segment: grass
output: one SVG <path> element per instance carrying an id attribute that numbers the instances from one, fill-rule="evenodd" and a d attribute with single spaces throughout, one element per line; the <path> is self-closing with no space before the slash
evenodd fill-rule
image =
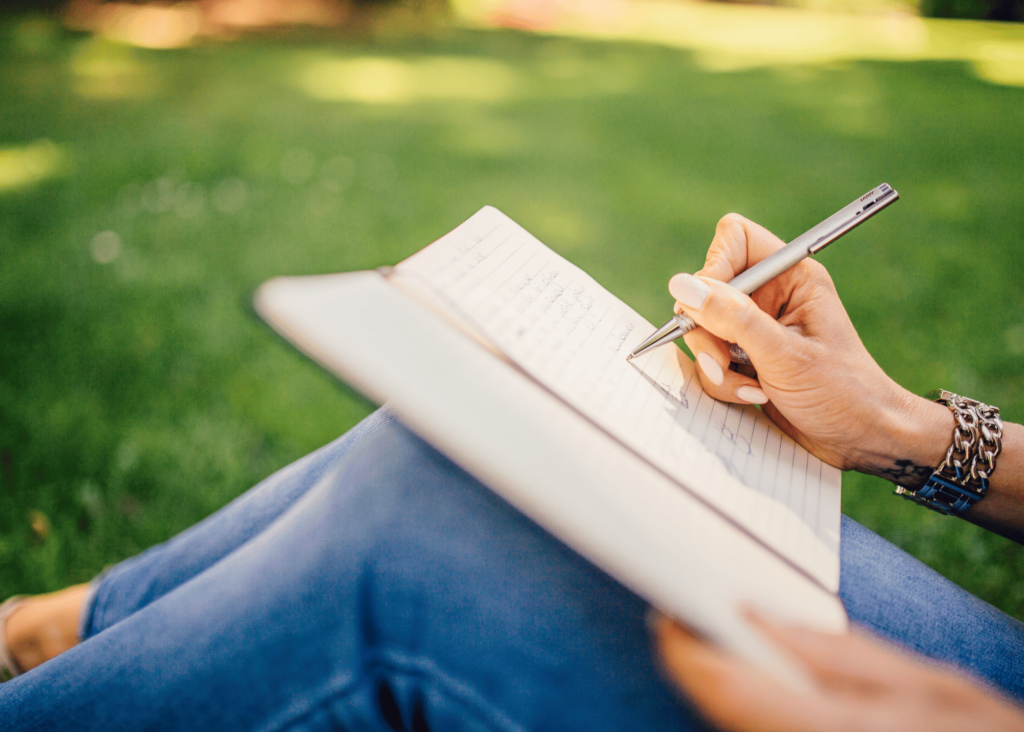
<path id="1" fill-rule="evenodd" d="M 252 316 L 248 298 L 259 283 L 275 275 L 343 271 L 393 263 L 443 234 L 487 202 L 496 205 L 656 322 L 671 306 L 664 284 L 674 272 L 698 269 L 719 216 L 737 210 L 788 239 L 883 180 L 898 188 L 904 200 L 821 255 L 869 349 L 894 378 L 919 393 L 940 385 L 1001 406 L 1007 420 L 1024 420 L 1021 374 L 1024 363 L 1024 205 L 1024 89 L 989 84 L 961 62 L 847 62 L 709 72 L 688 50 L 626 41 L 593 41 L 502 31 L 441 30 L 430 36 L 370 41 L 291 36 L 156 52 L 120 46 L 15 18 L 0 24 L 0 453 L 0 594 L 46 591 L 80 580 L 194 523 L 273 471 L 345 431 L 371 408 L 272 335 Z M 882 480 L 847 474 L 843 509 L 1000 608 L 1024 619 L 1024 557 L 1020 546 L 896 500 Z"/>

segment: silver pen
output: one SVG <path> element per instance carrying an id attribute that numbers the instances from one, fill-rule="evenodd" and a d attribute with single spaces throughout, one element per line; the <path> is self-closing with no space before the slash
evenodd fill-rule
<path id="1" fill-rule="evenodd" d="M 883 183 L 767 257 L 735 277 L 728 284 L 746 294 L 750 293 L 794 266 L 803 259 L 822 250 L 826 246 L 897 200 L 899 195 L 889 184 Z M 696 324 L 687 314 L 676 315 L 627 356 L 627 361 L 643 354 L 656 347 L 676 340 L 695 328 Z M 742 361 L 747 355 L 734 344 L 731 348 L 734 360 Z"/>

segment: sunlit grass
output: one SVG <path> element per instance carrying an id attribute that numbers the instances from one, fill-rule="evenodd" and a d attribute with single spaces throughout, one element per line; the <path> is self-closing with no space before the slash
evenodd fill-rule
<path id="1" fill-rule="evenodd" d="M 35 184 L 59 174 L 65 159 L 60 149 L 49 140 L 39 140 L 24 146 L 0 149 L 0 194 L 6 191 L 21 188 Z"/>
<path id="2" fill-rule="evenodd" d="M 925 19 L 907 13 L 885 12 L 870 14 L 832 13 L 791 8 L 733 4 L 685 2 L 611 2 L 597 5 L 597 13 L 587 4 L 556 4 L 536 13 L 535 31 L 569 37 L 653 43 L 694 51 L 703 69 L 725 71 L 764 66 L 791 65 L 818 65 L 858 60 L 911 61 L 962 61 L 971 63 L 980 76 L 993 83 L 1024 85 L 1024 26 L 1011 24 Z M 501 9 L 510 4 L 504 0 L 457 0 L 452 4 L 463 23 L 486 27 L 502 20 Z M 529 25 L 529 15 L 520 19 Z"/>
<path id="3" fill-rule="evenodd" d="M 510 65 L 489 60 L 454 57 L 437 57 L 402 59 L 373 57 L 335 58 L 326 57 L 312 60 L 300 71 L 298 85 L 313 98 L 329 101 L 348 101 L 372 104 L 404 104 L 428 100 L 463 100 L 479 102 L 500 102 L 510 98 L 521 84 L 516 71 Z"/>
<path id="4" fill-rule="evenodd" d="M 1024 86 L 1024 42 L 1015 44 L 996 42 L 988 42 L 980 45 L 972 60 L 976 71 L 982 78 L 997 83 L 1011 85 Z"/>
<path id="5" fill-rule="evenodd" d="M 125 45 L 100 38 L 84 40 L 75 48 L 70 60 L 69 68 L 73 76 L 73 87 L 76 94 L 85 98 L 108 99 L 149 96 L 156 91 L 154 84 L 158 82 L 151 77 L 133 49 Z"/>

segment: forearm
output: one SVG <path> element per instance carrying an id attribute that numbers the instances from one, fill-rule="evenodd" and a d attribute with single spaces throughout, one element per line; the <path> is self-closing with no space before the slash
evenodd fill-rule
<path id="1" fill-rule="evenodd" d="M 1024 478 L 1024 426 L 1012 423 L 1004 423 L 1003 446 L 997 461 L 997 470 L 991 474 L 990 485 L 985 498 L 963 514 L 963 518 L 996 533 L 1024 544 Z"/>
<path id="2" fill-rule="evenodd" d="M 952 440 L 954 422 L 952 414 L 944 405 L 909 394 L 893 416 L 892 448 L 860 469 L 864 472 L 874 474 L 908 488 L 920 488 L 945 457 Z M 960 514 L 962 518 L 1020 543 L 1024 543 L 1024 426 L 1013 423 L 1004 423 L 1002 447 L 984 499 Z"/>

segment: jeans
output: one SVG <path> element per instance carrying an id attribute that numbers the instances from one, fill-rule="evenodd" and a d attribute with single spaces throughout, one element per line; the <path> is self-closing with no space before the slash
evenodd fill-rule
<path id="1" fill-rule="evenodd" d="M 702 730 L 699 719 L 661 678 L 645 625 L 645 603 L 529 521 L 381 410 L 340 439 L 274 475 L 211 517 L 168 541 L 114 567 L 98 579 L 83 616 L 82 644 L 0 687 L 0 727 L 5 730 L 384 730 L 418 732 L 446 730 Z M 1024 626 L 962 590 L 864 528 L 843 519 L 841 597 L 853 620 L 902 645 L 969 671 L 1013 698 L 1024 700 Z"/>

